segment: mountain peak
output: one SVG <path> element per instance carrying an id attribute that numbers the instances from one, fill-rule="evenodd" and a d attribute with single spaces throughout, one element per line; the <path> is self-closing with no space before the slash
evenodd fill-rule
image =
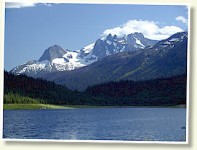
<path id="1" fill-rule="evenodd" d="M 67 53 L 66 50 L 65 50 L 58 45 L 56 44 L 52 46 L 51 46 L 47 49 L 46 49 L 41 57 L 40 56 L 39 62 L 44 61 L 46 60 L 51 61 L 55 58 L 60 58 L 65 54 Z"/>
<path id="2" fill-rule="evenodd" d="M 48 50 L 50 51 L 54 51 L 61 50 L 59 51 L 64 50 L 65 51 L 63 48 L 56 44 L 52 46 L 51 46 L 47 49 L 44 51 Z"/>
<path id="3" fill-rule="evenodd" d="M 111 33 L 105 38 L 108 40 L 116 39 L 117 37 L 117 35 L 116 34 L 112 35 Z"/>
<path id="4" fill-rule="evenodd" d="M 105 38 L 108 40 L 112 40 L 113 38 L 112 34 L 111 33 Z"/>
<path id="5" fill-rule="evenodd" d="M 117 36 L 116 33 L 113 37 L 113 39 L 117 39 Z"/>
<path id="6" fill-rule="evenodd" d="M 134 35 L 139 36 L 143 36 L 144 38 L 144 35 L 142 33 L 136 32 L 135 31 Z"/>
<path id="7" fill-rule="evenodd" d="M 143 34 L 138 32 L 136 32 L 126 35 L 129 37 L 135 37 L 144 38 L 144 35 Z"/>

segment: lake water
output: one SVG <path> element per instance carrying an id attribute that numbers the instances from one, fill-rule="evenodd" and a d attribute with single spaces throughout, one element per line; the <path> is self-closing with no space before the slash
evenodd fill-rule
<path id="1" fill-rule="evenodd" d="M 49 110 L 4 110 L 3 125 L 4 125 L 3 132 L 3 137 L 11 139 L 57 139 L 80 140 L 108 140 L 141 141 L 186 141 L 186 108 L 82 108 L 80 109 Z"/>

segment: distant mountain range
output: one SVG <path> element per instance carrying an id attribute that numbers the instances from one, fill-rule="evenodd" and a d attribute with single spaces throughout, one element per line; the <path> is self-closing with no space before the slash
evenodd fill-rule
<path id="1" fill-rule="evenodd" d="M 39 60 L 28 61 L 27 63 L 18 66 L 11 70 L 12 73 L 17 74 L 25 74 L 34 77 L 41 77 L 59 84 L 65 84 L 69 89 L 85 90 L 89 86 L 111 81 L 130 80 L 145 80 L 178 75 L 182 74 L 186 74 L 187 62 L 187 48 L 188 32 L 183 32 L 177 33 L 166 39 L 161 41 L 156 41 L 145 38 L 141 33 L 135 33 L 122 37 L 113 36 L 110 34 L 106 37 L 98 40 L 94 43 L 87 46 L 78 51 L 72 51 L 64 49 L 57 45 L 48 48 L 40 58 Z"/>
<path id="2" fill-rule="evenodd" d="M 107 56 L 115 54 L 121 52 L 134 51 L 140 49 L 144 49 L 145 47 L 154 45 L 157 41 L 155 40 L 151 40 L 144 37 L 143 34 L 139 33 L 134 33 L 122 37 L 112 36 L 110 33 L 107 37 L 100 39 L 99 39 L 94 43 L 87 46 L 78 51 L 73 51 L 61 48 L 60 46 L 56 45 L 52 46 L 45 50 L 43 54 L 39 59 L 40 60 L 32 60 L 27 62 L 27 63 L 17 66 L 11 70 L 12 73 L 17 74 L 25 74 L 29 76 L 36 77 L 41 76 L 44 74 L 53 72 L 66 71 L 74 70 L 75 69 L 86 66 L 103 58 Z"/>

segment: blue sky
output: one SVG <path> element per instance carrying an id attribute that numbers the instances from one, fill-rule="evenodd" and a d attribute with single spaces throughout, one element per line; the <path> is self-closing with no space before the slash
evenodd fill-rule
<path id="1" fill-rule="evenodd" d="M 134 32 L 142 32 L 147 38 L 156 39 L 163 39 L 176 32 L 182 31 L 187 29 L 188 10 L 186 6 L 160 5 L 140 5 L 106 4 L 108 5 L 100 4 L 41 4 L 29 3 L 25 4 L 21 3 L 6 3 L 5 18 L 5 54 L 4 61 L 5 59 L 4 69 L 9 70 L 18 65 L 26 62 L 29 60 L 38 59 L 48 47 L 57 44 L 66 49 L 75 50 L 81 49 L 81 48 L 110 33 L 120 36 Z"/>

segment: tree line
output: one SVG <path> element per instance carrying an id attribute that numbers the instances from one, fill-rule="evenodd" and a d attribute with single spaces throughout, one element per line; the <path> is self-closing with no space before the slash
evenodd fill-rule
<path id="1" fill-rule="evenodd" d="M 153 106 L 158 105 L 169 105 L 186 104 L 186 75 L 181 75 L 168 78 L 163 78 L 151 80 L 143 81 L 128 81 L 130 80 L 122 81 L 113 81 L 96 85 L 91 86 L 87 88 L 84 92 L 73 91 L 62 85 L 58 85 L 53 82 L 38 78 L 27 77 L 26 75 L 15 75 L 4 70 L 4 103 L 44 103 L 48 104 L 69 105 L 117 105 L 123 106 L 142 105 L 140 106 L 149 105 Z"/>

